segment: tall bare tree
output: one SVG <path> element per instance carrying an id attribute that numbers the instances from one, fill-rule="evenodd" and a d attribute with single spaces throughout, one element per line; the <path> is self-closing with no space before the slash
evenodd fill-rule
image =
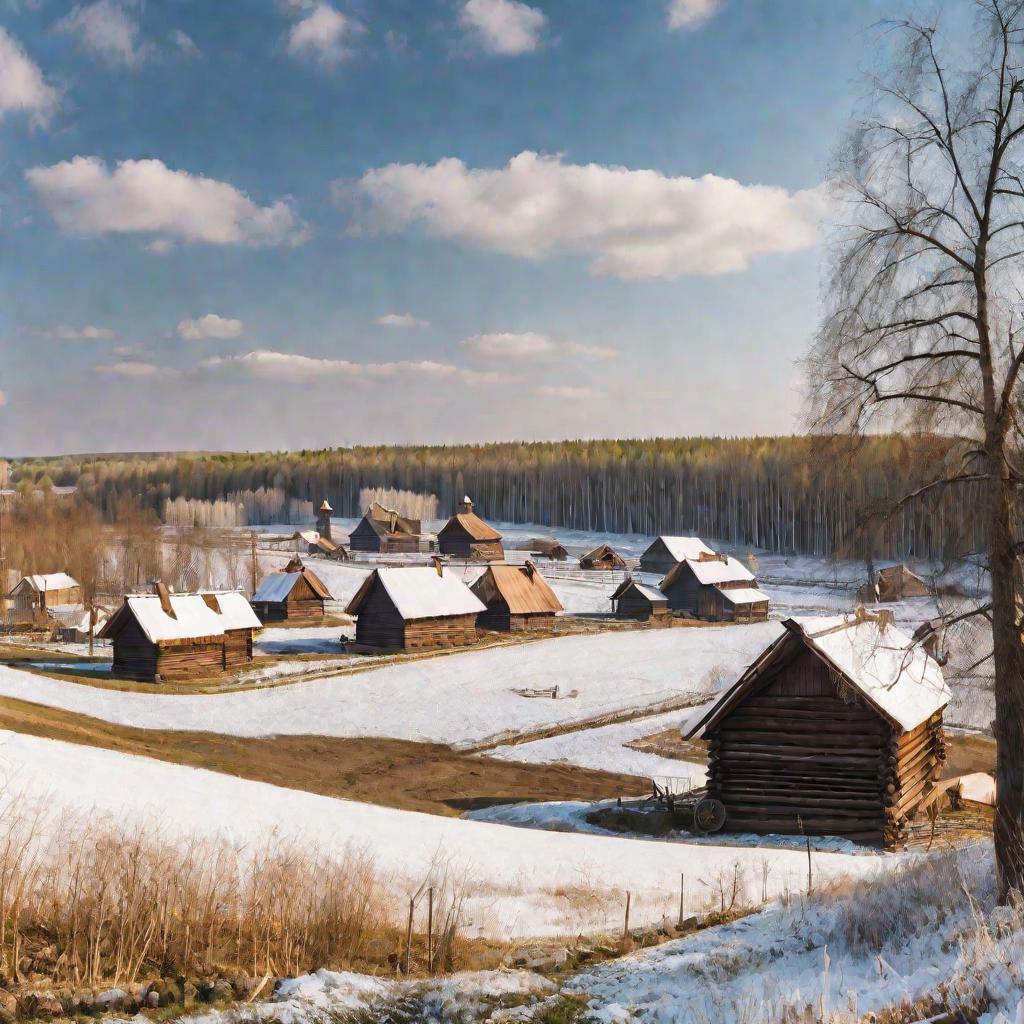
<path id="1" fill-rule="evenodd" d="M 941 473 L 898 504 L 923 500 L 943 489 L 980 485 L 984 499 L 976 514 L 986 517 L 992 600 L 983 611 L 992 624 L 997 752 L 996 859 L 1001 895 L 1024 891 L 1024 665 L 1018 508 L 1024 471 L 1021 432 L 1024 283 L 1024 0 L 957 0 L 932 22 L 901 22 L 887 26 L 881 44 L 894 47 L 891 63 L 874 80 L 870 114 L 855 126 L 841 152 L 835 178 L 840 212 L 823 322 L 809 359 L 812 400 L 820 429 L 864 433 L 881 430 L 926 431 L 949 439 L 949 453 Z"/>

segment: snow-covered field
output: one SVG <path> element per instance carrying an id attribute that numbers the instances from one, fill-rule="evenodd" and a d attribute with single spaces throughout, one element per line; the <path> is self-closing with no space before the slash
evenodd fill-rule
<path id="1" fill-rule="evenodd" d="M 273 627 L 264 628 L 257 636 L 254 648 L 254 656 L 289 654 L 314 654 L 318 653 L 335 654 L 341 653 L 341 640 L 343 629 L 339 626 L 317 626 L 311 627 L 277 628 Z"/>

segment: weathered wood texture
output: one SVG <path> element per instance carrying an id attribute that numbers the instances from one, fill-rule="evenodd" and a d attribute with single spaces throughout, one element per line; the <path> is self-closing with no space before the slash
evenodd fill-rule
<path id="1" fill-rule="evenodd" d="M 556 616 L 550 612 L 513 614 L 506 603 L 499 598 L 489 603 L 487 609 L 477 616 L 476 624 L 479 629 L 492 631 L 515 632 L 534 630 L 549 630 L 554 628 Z"/>
<path id="2" fill-rule="evenodd" d="M 284 600 L 280 601 L 253 601 L 253 609 L 263 624 L 285 621 L 314 623 L 325 616 L 325 600 L 315 592 L 305 578 L 299 577 Z"/>
<path id="3" fill-rule="evenodd" d="M 636 589 L 628 589 L 617 600 L 616 613 L 619 618 L 640 621 L 647 621 L 651 619 L 668 619 L 671 615 L 671 611 L 667 604 L 656 604 L 652 602 Z"/>
<path id="4" fill-rule="evenodd" d="M 383 585 L 377 582 L 368 591 L 356 617 L 356 649 L 371 651 L 410 650 L 464 646 L 477 641 L 476 614 L 437 617 L 407 621 L 400 614 Z"/>

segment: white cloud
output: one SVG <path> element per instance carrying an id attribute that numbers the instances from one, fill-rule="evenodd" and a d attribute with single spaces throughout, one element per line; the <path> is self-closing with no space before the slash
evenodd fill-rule
<path id="1" fill-rule="evenodd" d="M 83 49 L 111 65 L 136 66 L 148 56 L 150 49 L 139 42 L 139 26 L 122 5 L 114 0 L 96 0 L 92 4 L 76 5 L 56 26 L 57 30 L 73 35 Z"/>
<path id="2" fill-rule="evenodd" d="M 409 313 L 399 314 L 393 313 L 389 313 L 376 318 L 375 323 L 382 326 L 409 328 L 416 327 L 429 327 L 429 321 L 417 318 Z"/>
<path id="3" fill-rule="evenodd" d="M 80 328 L 76 328 L 65 325 L 61 325 L 45 333 L 49 336 L 61 340 L 107 340 L 115 338 L 115 334 L 112 330 L 88 325 Z"/>
<path id="4" fill-rule="evenodd" d="M 215 244 L 296 244 L 306 239 L 308 230 L 285 199 L 262 208 L 229 183 L 172 169 L 155 159 L 121 161 L 111 173 L 100 158 L 76 156 L 72 160 L 28 169 L 25 176 L 59 226 L 64 230 L 89 234 L 114 233 L 138 233 L 156 236 L 159 241 L 179 240 Z"/>
<path id="5" fill-rule="evenodd" d="M 117 363 L 96 366 L 96 372 L 102 374 L 130 378 L 145 378 L 179 376 L 179 371 L 169 367 L 165 367 L 143 362 L 122 361 Z"/>
<path id="6" fill-rule="evenodd" d="M 421 221 L 430 234 L 482 249 L 535 260 L 572 252 L 589 258 L 591 272 L 629 279 L 716 275 L 742 270 L 759 254 L 801 251 L 818 242 L 818 224 L 827 203 L 821 189 L 790 192 L 780 187 L 745 184 L 711 174 L 696 178 L 596 164 L 565 164 L 561 158 L 524 151 L 497 170 L 470 169 L 458 158 L 445 158 L 433 165 L 392 164 L 366 172 L 355 185 L 365 204 L 352 229 L 395 232 Z M 351 184 L 335 182 L 335 201 L 344 205 Z"/>
<path id="7" fill-rule="evenodd" d="M 617 358 L 619 354 L 618 350 L 609 346 L 592 345 L 575 342 L 565 342 L 561 347 L 563 353 L 570 356 L 607 360 Z"/>
<path id="8" fill-rule="evenodd" d="M 296 354 L 264 350 L 256 350 L 242 355 L 209 358 L 199 363 L 202 370 L 235 369 L 257 377 L 278 381 L 307 381 L 328 376 L 340 376 L 354 378 L 387 380 L 405 376 L 416 376 L 473 384 L 496 383 L 500 377 L 494 373 L 481 373 L 431 361 L 405 361 L 378 363 L 361 363 L 344 360 L 317 358 Z"/>
<path id="9" fill-rule="evenodd" d="M 0 26 L 0 118 L 11 112 L 26 112 L 35 123 L 45 123 L 55 110 L 58 102 L 58 95 L 55 89 L 47 83 L 39 67 L 31 60 L 18 42 Z"/>
<path id="10" fill-rule="evenodd" d="M 722 0 L 669 0 L 667 11 L 668 17 L 668 25 L 670 29 L 695 29 L 715 15 L 722 6 Z"/>
<path id="11" fill-rule="evenodd" d="M 211 313 L 192 319 L 184 319 L 177 324 L 177 334 L 184 339 L 195 341 L 211 339 L 232 339 L 240 337 L 244 331 L 244 323 L 239 319 L 226 318 Z"/>
<path id="12" fill-rule="evenodd" d="M 597 392 L 588 387 L 567 385 L 542 385 L 536 388 L 537 394 L 547 397 L 574 401 L 579 400 L 584 400 L 597 397 Z"/>
<path id="13" fill-rule="evenodd" d="M 199 56 L 200 52 L 199 48 L 191 37 L 186 33 L 179 29 L 174 29 L 170 34 L 170 40 L 178 49 L 183 54 L 187 56 Z"/>
<path id="14" fill-rule="evenodd" d="M 288 51 L 295 55 L 312 56 L 321 63 L 327 65 L 334 64 L 345 58 L 349 52 L 345 42 L 355 29 L 355 23 L 327 3 L 317 3 L 307 15 L 291 27 L 288 39 Z"/>
<path id="15" fill-rule="evenodd" d="M 495 55 L 512 56 L 536 50 L 541 45 L 541 34 L 546 21 L 544 14 L 539 10 L 517 0 L 466 0 L 459 15 L 462 26 L 474 35 L 486 51 Z"/>
<path id="16" fill-rule="evenodd" d="M 462 345 L 478 355 L 488 358 L 530 359 L 552 354 L 556 348 L 551 339 L 544 335 L 532 332 L 517 333 L 507 332 L 480 333 L 465 340 Z"/>

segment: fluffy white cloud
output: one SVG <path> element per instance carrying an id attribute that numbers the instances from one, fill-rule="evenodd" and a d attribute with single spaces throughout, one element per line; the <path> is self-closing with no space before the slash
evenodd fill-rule
<path id="1" fill-rule="evenodd" d="M 561 349 L 564 354 L 583 358 L 600 359 L 604 360 L 617 358 L 619 354 L 616 349 L 608 346 L 584 344 L 570 341 L 562 344 Z"/>
<path id="2" fill-rule="evenodd" d="M 25 112 L 37 123 L 44 123 L 57 107 L 58 97 L 56 90 L 47 83 L 40 69 L 28 56 L 18 42 L 0 26 L 0 118 L 10 112 Z"/>
<path id="3" fill-rule="evenodd" d="M 327 3 L 317 3 L 310 12 L 291 28 L 288 39 L 288 51 L 293 54 L 311 56 L 321 63 L 329 65 L 338 62 L 349 54 L 345 42 L 355 29 L 353 22 Z"/>
<path id="4" fill-rule="evenodd" d="M 429 321 L 417 318 L 411 314 L 407 313 L 402 314 L 390 313 L 376 318 L 375 323 L 382 326 L 410 328 L 415 327 L 425 327 L 429 326 Z"/>
<path id="5" fill-rule="evenodd" d="M 201 54 L 199 48 L 191 37 L 186 33 L 179 29 L 175 29 L 170 34 L 170 40 L 181 53 L 187 56 L 197 56 Z"/>
<path id="6" fill-rule="evenodd" d="M 26 178 L 61 229 L 83 233 L 138 233 L 152 235 L 165 242 L 171 239 L 214 244 L 296 244 L 306 239 L 308 231 L 287 200 L 280 200 L 261 208 L 230 183 L 171 169 L 157 159 L 120 161 L 112 172 L 96 157 L 75 156 L 72 160 L 26 170 Z"/>
<path id="7" fill-rule="evenodd" d="M 355 185 L 365 204 L 352 229 L 394 232 L 421 221 L 431 234 L 483 249 L 536 260 L 564 253 L 577 253 L 589 258 L 592 272 L 631 279 L 723 274 L 744 269 L 758 254 L 800 251 L 815 245 L 826 201 L 820 189 L 791 192 L 775 186 L 749 185 L 711 174 L 696 178 L 593 164 L 565 164 L 561 158 L 524 151 L 496 170 L 471 169 L 454 157 L 431 164 L 392 164 L 366 172 Z M 343 205 L 350 185 L 335 182 L 335 199 Z"/>
<path id="8" fill-rule="evenodd" d="M 241 355 L 209 358 L 200 363 L 200 367 L 207 370 L 234 369 L 262 378 L 280 381 L 307 381 L 328 376 L 340 376 L 354 378 L 387 380 L 405 376 L 415 376 L 473 384 L 496 383 L 500 377 L 494 373 L 482 373 L 432 361 L 402 361 L 379 363 L 361 363 L 343 360 L 309 357 L 304 355 L 264 350 L 257 350 Z"/>
<path id="9" fill-rule="evenodd" d="M 517 333 L 507 332 L 480 333 L 463 341 L 463 346 L 480 356 L 491 358 L 529 359 L 548 355 L 554 353 L 555 345 L 551 339 L 544 335 L 532 332 Z"/>
<path id="10" fill-rule="evenodd" d="M 539 395 L 546 397 L 573 401 L 584 400 L 596 397 L 598 393 L 589 387 L 566 385 L 540 385 L 536 390 Z"/>
<path id="11" fill-rule="evenodd" d="M 114 0 L 96 0 L 92 4 L 76 5 L 56 26 L 57 30 L 74 36 L 83 49 L 111 65 L 133 66 L 142 62 L 150 52 L 148 47 L 139 42 L 139 25 L 122 5 Z"/>
<path id="12" fill-rule="evenodd" d="M 476 38 L 487 52 L 497 55 L 513 56 L 535 50 L 540 46 L 542 33 L 546 19 L 541 11 L 517 0 L 466 0 L 460 14 L 461 25 Z"/>
<path id="13" fill-rule="evenodd" d="M 98 365 L 95 369 L 97 373 L 106 375 L 130 378 L 146 378 L 179 376 L 179 371 L 169 367 L 165 367 L 143 362 L 122 361 L 114 364 Z"/>
<path id="14" fill-rule="evenodd" d="M 184 319 L 177 324 L 177 334 L 184 339 L 195 341 L 211 339 L 231 339 L 240 337 L 244 331 L 244 323 L 239 319 L 226 318 L 211 313 L 192 319 Z"/>
<path id="15" fill-rule="evenodd" d="M 716 14 L 722 5 L 722 0 L 669 0 L 667 11 L 668 17 L 668 24 L 670 29 L 693 29 L 698 27 Z"/>
<path id="16" fill-rule="evenodd" d="M 115 338 L 115 334 L 112 330 L 89 325 L 80 328 L 76 328 L 65 325 L 61 325 L 47 332 L 48 336 L 61 340 L 107 340 Z"/>

